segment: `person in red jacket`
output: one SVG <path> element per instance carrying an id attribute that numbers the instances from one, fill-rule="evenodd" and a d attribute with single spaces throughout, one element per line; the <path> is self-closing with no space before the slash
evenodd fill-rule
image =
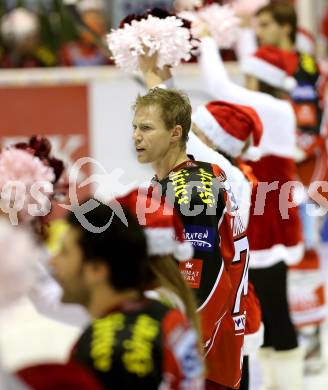
<path id="1" fill-rule="evenodd" d="M 320 325 L 327 317 L 325 294 L 325 281 L 322 277 L 321 261 L 318 250 L 320 233 L 318 217 L 308 214 L 307 209 L 317 204 L 311 198 L 311 184 L 317 181 L 326 181 L 328 176 L 327 163 L 328 159 L 327 140 L 327 124 L 321 93 L 322 82 L 323 76 L 315 57 L 315 39 L 309 32 L 298 27 L 297 13 L 294 5 L 285 1 L 275 1 L 258 10 L 255 20 L 255 30 L 258 41 L 262 45 L 271 45 L 284 50 L 295 58 L 289 61 L 295 68 L 291 71 L 298 85 L 290 91 L 289 96 L 295 112 L 297 123 L 297 140 L 298 152 L 296 158 L 298 176 L 306 188 L 310 188 L 309 195 L 303 194 L 303 202 L 300 206 L 305 244 L 304 256 L 301 262 L 289 269 L 289 301 L 292 319 L 297 328 L 306 349 L 306 356 L 305 363 L 307 371 L 317 372 L 323 365 L 320 337 Z M 313 284 L 313 274 L 318 282 Z M 323 190 L 320 196 L 327 198 Z M 310 269 L 312 277 L 308 277 Z"/>

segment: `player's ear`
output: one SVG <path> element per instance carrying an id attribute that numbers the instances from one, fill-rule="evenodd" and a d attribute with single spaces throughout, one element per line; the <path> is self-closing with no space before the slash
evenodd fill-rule
<path id="1" fill-rule="evenodd" d="M 177 125 L 172 129 L 171 138 L 172 143 L 180 142 L 180 139 L 181 141 L 183 135 L 183 131 L 181 125 Z"/>

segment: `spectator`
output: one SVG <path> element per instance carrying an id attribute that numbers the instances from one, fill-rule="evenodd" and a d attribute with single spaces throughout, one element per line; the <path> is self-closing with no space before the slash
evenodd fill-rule
<path id="1" fill-rule="evenodd" d="M 86 27 L 81 30 L 78 40 L 70 42 L 64 45 L 60 51 L 60 64 L 64 66 L 92 66 L 107 65 L 111 63 L 108 53 L 101 46 L 97 41 L 102 40 L 107 31 L 104 9 L 104 4 L 102 0 L 83 0 L 78 3 L 78 8 L 82 21 Z"/>

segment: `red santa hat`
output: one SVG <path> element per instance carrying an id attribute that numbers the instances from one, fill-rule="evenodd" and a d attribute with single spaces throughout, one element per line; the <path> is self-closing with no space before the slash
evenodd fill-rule
<path id="1" fill-rule="evenodd" d="M 262 81 L 272 86 L 288 91 L 293 90 L 297 84 L 296 80 L 292 76 L 297 66 L 297 57 L 295 53 L 288 52 L 272 46 L 261 46 L 254 54 L 243 61 L 241 67 L 243 73 L 253 76 Z"/>
<path id="2" fill-rule="evenodd" d="M 134 190 L 125 196 L 118 199 L 117 200 L 121 205 L 131 211 L 137 218 L 140 224 L 144 229 L 146 236 L 149 255 L 172 255 L 178 260 L 182 261 L 189 260 L 193 255 L 193 248 L 191 244 L 184 239 L 184 228 L 180 219 L 173 207 L 166 205 L 164 199 L 159 197 L 155 194 L 151 197 L 145 190 L 144 189 Z"/>
<path id="3" fill-rule="evenodd" d="M 247 106 L 238 105 L 220 101 L 212 101 L 205 105 L 198 108 L 192 116 L 192 120 L 197 126 L 214 144 L 217 148 L 233 158 L 242 157 L 245 159 L 256 161 L 261 157 L 259 146 L 263 131 L 262 123 L 255 110 Z M 246 143 L 250 139 L 251 143 L 247 150 L 243 153 Z"/>

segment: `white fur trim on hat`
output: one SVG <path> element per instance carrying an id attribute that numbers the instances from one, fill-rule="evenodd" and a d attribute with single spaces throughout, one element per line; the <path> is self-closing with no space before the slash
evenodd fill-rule
<path id="1" fill-rule="evenodd" d="M 187 260 L 191 258 L 193 254 L 193 249 L 191 244 L 187 242 L 180 242 L 175 239 L 175 230 L 169 227 L 167 228 L 145 228 L 144 230 L 146 235 L 148 251 L 149 255 L 167 255 L 171 254 L 178 260 Z"/>
<path id="2" fill-rule="evenodd" d="M 205 106 L 199 106 L 196 110 L 192 116 L 192 120 L 201 131 L 214 143 L 216 147 L 234 158 L 239 156 L 245 144 L 244 142 L 232 136 L 225 131 L 216 120 L 211 113 L 207 110 Z"/>
<path id="3" fill-rule="evenodd" d="M 243 73 L 253 76 L 262 81 L 266 82 L 266 83 L 275 87 L 290 91 L 295 88 L 297 84 L 295 78 L 288 76 L 286 72 L 262 59 L 254 56 L 251 56 L 243 61 L 241 65 L 241 69 Z"/>

